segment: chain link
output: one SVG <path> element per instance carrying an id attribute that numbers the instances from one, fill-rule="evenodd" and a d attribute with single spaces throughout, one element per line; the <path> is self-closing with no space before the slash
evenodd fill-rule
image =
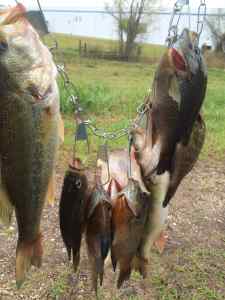
<path id="1" fill-rule="evenodd" d="M 177 0 L 174 6 L 169 25 L 168 34 L 166 40 L 167 46 L 170 47 L 176 42 L 178 35 L 178 26 L 182 15 L 182 11 L 183 7 L 189 3 L 189 1 L 185 1 Z M 205 0 L 200 0 L 200 4 L 198 8 L 197 23 L 197 28 L 198 40 L 199 40 L 202 33 L 205 19 L 206 15 L 206 9 L 207 9 Z"/>
<path id="2" fill-rule="evenodd" d="M 177 0 L 174 5 L 172 14 L 170 19 L 168 33 L 166 40 L 166 43 L 168 47 L 170 47 L 176 42 L 178 34 L 178 27 L 182 13 L 182 11 L 183 7 L 187 4 L 184 2 L 179 1 L 181 0 Z"/>
<path id="3" fill-rule="evenodd" d="M 198 15 L 197 26 L 198 40 L 199 40 L 202 33 L 205 20 L 206 14 L 206 9 L 207 9 L 205 0 L 201 0 L 200 3 L 200 4 L 198 8 Z"/>
<path id="4" fill-rule="evenodd" d="M 129 125 L 125 128 L 120 129 L 116 131 L 109 131 L 111 132 L 106 131 L 102 128 L 98 128 L 94 123 L 93 121 L 89 120 L 84 120 L 83 122 L 91 131 L 95 136 L 102 138 L 105 140 L 115 140 L 123 137 L 124 136 L 128 135 L 131 130 L 139 125 L 142 119 L 149 109 L 150 107 L 147 101 L 146 103 L 142 103 L 137 109 L 137 114 L 136 118 L 132 121 L 130 121 Z M 75 85 L 70 80 L 69 76 L 65 70 L 64 66 L 60 65 L 57 65 L 57 68 L 61 77 L 63 81 L 63 86 L 67 93 L 69 101 L 74 105 L 75 110 L 75 114 L 79 113 L 83 113 L 84 111 L 81 105 L 80 106 L 80 101 L 79 92 Z"/>

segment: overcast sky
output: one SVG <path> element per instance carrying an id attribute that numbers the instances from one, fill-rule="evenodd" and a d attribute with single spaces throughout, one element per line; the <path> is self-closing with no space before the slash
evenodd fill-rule
<path id="1" fill-rule="evenodd" d="M 40 0 L 41 4 L 45 7 L 65 7 L 63 8 L 70 7 L 80 7 L 85 8 L 104 7 L 105 3 L 110 3 L 114 1 L 112 0 L 65 0 L 61 1 L 57 0 Z M 212 8 L 224 8 L 225 6 L 225 0 L 206 0 L 207 7 Z M 175 3 L 175 0 L 159 0 L 159 1 L 162 5 L 166 7 L 171 6 Z M 24 4 L 24 5 L 28 7 L 35 6 L 36 1 L 34 0 L 21 0 L 20 2 Z M 1 3 L 5 5 L 11 5 L 15 3 L 15 1 L 13 0 L 2 0 Z M 197 7 L 201 0 L 190 0 L 191 7 Z"/>

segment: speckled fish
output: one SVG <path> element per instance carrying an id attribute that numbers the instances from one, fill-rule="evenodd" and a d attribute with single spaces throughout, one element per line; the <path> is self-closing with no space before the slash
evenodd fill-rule
<path id="1" fill-rule="evenodd" d="M 91 195 L 87 212 L 88 213 L 87 220 L 86 239 L 88 252 L 89 262 L 91 267 L 92 277 L 92 282 L 93 288 L 97 294 L 98 279 L 102 286 L 104 271 L 104 261 L 108 254 L 110 248 L 111 242 L 111 202 L 109 196 L 100 184 L 96 184 L 96 185 Z"/>
<path id="2" fill-rule="evenodd" d="M 120 271 L 118 280 L 117 287 L 120 288 L 123 282 L 129 279 L 131 273 L 132 267 L 132 262 L 134 258 L 138 253 L 139 248 L 144 234 L 145 225 L 147 220 L 149 203 L 149 195 L 142 192 L 138 182 L 130 177 L 128 180 L 128 185 L 119 193 L 118 197 L 114 200 L 112 212 L 112 227 L 113 237 L 111 251 L 112 264 L 115 270 L 118 263 Z M 142 269 L 138 271 L 142 273 Z"/>
<path id="3" fill-rule="evenodd" d="M 24 16 L 25 8 L 20 4 L 15 7 L 0 12 L 0 132 L 0 196 L 0 215 L 4 221 L 9 222 L 14 208 L 18 227 L 18 238 L 16 254 L 16 281 L 19 288 L 24 281 L 26 273 L 32 264 L 40 268 L 42 261 L 42 248 L 40 223 L 45 199 L 52 194 L 52 180 L 57 148 L 60 138 L 61 121 L 59 109 L 59 95 L 56 81 L 57 69 L 53 62 L 51 54 L 40 40 L 38 35 Z"/>
<path id="4" fill-rule="evenodd" d="M 80 160 L 76 158 L 71 166 L 70 166 L 65 175 L 64 180 L 60 201 L 59 211 L 60 223 L 60 228 L 62 237 L 68 253 L 69 261 L 71 258 L 71 251 L 73 255 L 73 261 L 74 271 L 76 272 L 79 264 L 80 258 L 80 250 L 82 237 L 85 227 L 85 210 L 89 194 L 88 185 L 88 181 L 84 169 Z"/>

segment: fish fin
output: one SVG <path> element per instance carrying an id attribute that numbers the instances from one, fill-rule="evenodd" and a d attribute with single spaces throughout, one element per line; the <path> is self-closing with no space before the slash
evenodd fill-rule
<path id="1" fill-rule="evenodd" d="M 132 262 L 132 269 L 134 269 L 134 270 L 139 272 L 141 276 L 145 279 L 147 276 L 147 272 L 148 260 L 143 257 L 141 257 L 136 255 L 133 259 Z"/>
<path id="2" fill-rule="evenodd" d="M 54 206 L 55 198 L 55 172 L 54 170 L 50 179 L 47 192 L 46 197 L 47 202 L 52 206 Z"/>
<path id="3" fill-rule="evenodd" d="M 162 231 L 159 236 L 157 240 L 154 243 L 155 246 L 160 254 L 162 254 L 164 251 L 166 245 L 167 239 L 168 241 L 168 236 L 166 235 L 164 231 Z"/>
<path id="4" fill-rule="evenodd" d="M 26 274 L 29 269 L 30 269 L 31 265 L 40 268 L 42 263 L 42 257 L 43 253 L 42 246 L 42 240 L 41 233 L 36 240 L 32 242 L 18 242 L 16 253 L 16 282 L 17 288 L 20 288 L 25 280 Z"/>
<path id="5" fill-rule="evenodd" d="M 67 245 L 64 240 L 64 244 L 65 244 L 68 256 L 68 260 L 71 261 L 71 257 L 72 253 L 71 255 L 72 249 L 69 245 Z"/>
<path id="6" fill-rule="evenodd" d="M 4 187 L 1 184 L 0 187 L 0 220 L 4 225 L 9 226 L 11 222 L 13 211 L 13 206 L 10 201 L 8 194 Z"/>
<path id="7" fill-rule="evenodd" d="M 117 264 L 117 260 L 115 256 L 113 248 L 111 248 L 111 259 L 114 273 L 116 270 Z"/>
<path id="8" fill-rule="evenodd" d="M 59 117 L 58 131 L 59 135 L 60 143 L 61 145 L 64 141 L 64 122 L 62 118 L 61 113 Z"/>
<path id="9" fill-rule="evenodd" d="M 92 288 L 95 292 L 96 296 L 97 295 L 98 289 L 98 275 L 99 277 L 97 262 L 96 262 L 94 257 L 90 257 L 90 253 L 89 255 L 89 261 L 91 268 L 91 276 Z"/>
<path id="10" fill-rule="evenodd" d="M 102 237 L 101 240 L 101 254 L 103 261 L 105 260 L 108 254 L 110 247 L 111 242 L 110 238 L 106 237 Z"/>
<path id="11" fill-rule="evenodd" d="M 139 214 L 137 210 L 137 208 L 134 203 L 133 203 L 128 199 L 124 197 L 124 199 L 126 202 L 133 215 L 136 217 L 138 217 L 138 213 Z"/>
<path id="12" fill-rule="evenodd" d="M 119 277 L 117 283 L 117 287 L 118 289 L 122 286 L 123 282 L 129 280 L 131 272 L 131 267 L 130 260 L 126 260 L 128 259 L 125 260 L 121 262 L 120 263 L 120 270 Z"/>
<path id="13" fill-rule="evenodd" d="M 74 248 L 73 251 L 73 265 L 74 271 L 76 274 L 79 265 L 80 259 L 80 251 L 74 251 Z"/>
<path id="14" fill-rule="evenodd" d="M 100 285 L 101 287 L 103 282 L 104 268 L 104 259 L 103 261 L 102 257 L 97 257 L 96 260 L 96 264 L 97 278 L 97 280 L 99 276 L 100 281 Z"/>

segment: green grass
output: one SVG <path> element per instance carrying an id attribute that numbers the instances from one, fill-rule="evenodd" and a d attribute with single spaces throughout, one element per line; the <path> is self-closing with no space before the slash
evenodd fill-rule
<path id="1" fill-rule="evenodd" d="M 73 61 L 74 57 L 78 54 L 79 46 L 80 41 L 82 45 L 82 48 L 86 42 L 87 49 L 89 49 L 109 52 L 118 50 L 118 44 L 115 40 L 95 38 L 89 37 L 76 36 L 61 34 L 52 34 L 45 38 L 46 43 L 51 46 L 55 38 L 58 43 L 60 48 L 61 48 L 64 55 L 64 59 L 68 61 Z M 162 54 L 164 50 L 164 46 L 158 45 L 150 45 L 142 42 L 142 48 L 140 60 L 145 61 L 154 61 L 159 58 Z"/>
<path id="2" fill-rule="evenodd" d="M 209 75 L 207 95 L 203 109 L 204 115 L 206 121 L 207 127 L 207 138 L 205 146 L 205 150 L 207 153 L 224 154 L 225 146 L 225 88 L 224 83 L 225 75 L 225 71 L 220 69 L 209 69 Z"/>
<path id="3" fill-rule="evenodd" d="M 126 127 L 131 119 L 136 115 L 136 109 L 143 101 L 144 97 L 151 86 L 156 64 L 133 63 L 79 58 L 72 48 L 76 40 L 60 35 L 60 40 L 68 52 L 67 69 L 72 80 L 78 89 L 82 106 L 85 108 L 85 116 L 100 127 L 110 131 Z M 206 249 L 195 246 L 184 249 L 179 249 L 162 257 L 154 252 L 151 257 L 151 273 L 147 280 L 148 286 L 156 299 L 165 300 L 223 300 L 225 279 L 224 262 L 225 257 L 224 250 L 207 248 Z M 207 94 L 203 108 L 203 112 L 207 127 L 207 136 L 202 156 L 204 160 L 210 156 L 220 158 L 224 156 L 225 146 L 225 73 L 224 69 L 209 69 Z M 61 93 L 61 107 L 64 115 L 65 125 L 65 137 L 64 152 L 71 152 L 74 138 L 74 122 L 72 112 L 72 107 L 60 81 Z M 66 291 L 66 281 L 63 274 L 55 282 L 51 290 L 52 297 L 59 297 Z M 89 159 L 95 163 L 96 152 L 99 144 L 104 142 L 90 133 L 91 154 Z M 109 143 L 110 148 L 119 148 L 127 146 L 127 137 Z M 77 144 L 77 150 L 82 159 L 85 155 L 86 148 L 84 143 Z M 136 283 L 142 280 L 137 273 L 133 273 L 130 280 Z M 137 300 L 141 299 L 136 295 L 127 299 Z M 156 47 L 159 59 L 162 49 Z M 110 42 L 101 41 L 105 46 Z M 147 46 L 150 48 L 145 50 L 151 52 L 151 46 Z M 71 58 L 72 51 L 74 51 L 73 57 Z M 120 299 L 115 296 L 115 300 Z"/>
<path id="4" fill-rule="evenodd" d="M 151 278 L 149 278 L 149 283 L 155 291 L 156 294 L 160 300 L 176 300 L 180 299 L 191 300 L 222 300 L 223 298 L 225 274 L 224 269 L 221 264 L 224 258 L 224 251 L 220 250 L 207 250 L 200 248 L 194 248 L 190 249 L 180 249 L 176 251 L 173 256 L 168 256 L 165 266 L 156 255 L 152 257 L 152 265 L 154 265 Z"/>
<path id="5" fill-rule="evenodd" d="M 78 55 L 78 40 L 87 41 L 90 45 L 107 49 L 116 47 L 116 42 L 111 40 L 75 37 L 58 34 L 56 36 L 62 53 L 57 52 L 56 59 L 59 62 L 67 61 L 66 68 L 73 83 L 75 84 L 80 96 L 81 103 L 85 110 L 87 118 L 95 122 L 98 126 L 110 131 L 119 129 L 125 127 L 129 124 L 129 120 L 135 117 L 137 108 L 143 101 L 146 94 L 151 86 L 155 70 L 160 57 L 164 48 L 162 46 L 150 45 L 144 44 L 143 50 L 150 58 L 154 57 L 155 64 L 143 63 L 131 63 L 96 59 L 80 58 Z M 224 105 L 225 97 L 225 71 L 222 69 L 209 69 L 208 76 L 208 86 L 207 93 L 203 109 L 207 127 L 207 137 L 202 155 L 203 158 L 212 155 L 218 158 L 224 156 L 225 144 L 225 109 Z M 61 99 L 61 107 L 65 119 L 67 135 L 65 145 L 69 147 L 73 141 L 73 120 L 69 117 L 73 108 L 63 87 L 60 81 Z M 124 147 L 126 144 L 126 138 L 121 139 L 110 143 L 111 148 L 118 147 Z M 98 144 L 103 142 L 91 135 L 92 153 L 95 153 Z M 50 44 L 49 37 L 46 43 Z"/>
<path id="6" fill-rule="evenodd" d="M 81 103 L 85 110 L 89 119 L 93 120 L 98 126 L 110 131 L 119 129 L 127 126 L 130 119 L 135 117 L 137 108 L 142 102 L 151 84 L 155 68 L 154 65 L 133 64 L 117 62 L 101 61 L 92 61 L 88 59 L 84 59 L 67 67 L 72 80 L 76 85 L 81 98 Z M 225 74 L 223 70 L 209 69 L 209 76 L 207 93 L 203 109 L 204 117 L 206 121 L 207 131 L 207 136 L 203 152 L 203 156 L 207 156 L 210 154 L 220 157 L 224 154 L 225 146 L 225 110 L 224 106 L 225 90 L 224 82 Z M 72 108 L 62 90 L 62 108 L 63 112 L 68 113 Z M 120 147 L 125 145 L 125 138 L 112 143 L 112 146 Z M 73 127 L 69 118 L 66 122 L 68 128 Z M 67 139 L 66 143 L 69 143 L 69 139 Z"/>

